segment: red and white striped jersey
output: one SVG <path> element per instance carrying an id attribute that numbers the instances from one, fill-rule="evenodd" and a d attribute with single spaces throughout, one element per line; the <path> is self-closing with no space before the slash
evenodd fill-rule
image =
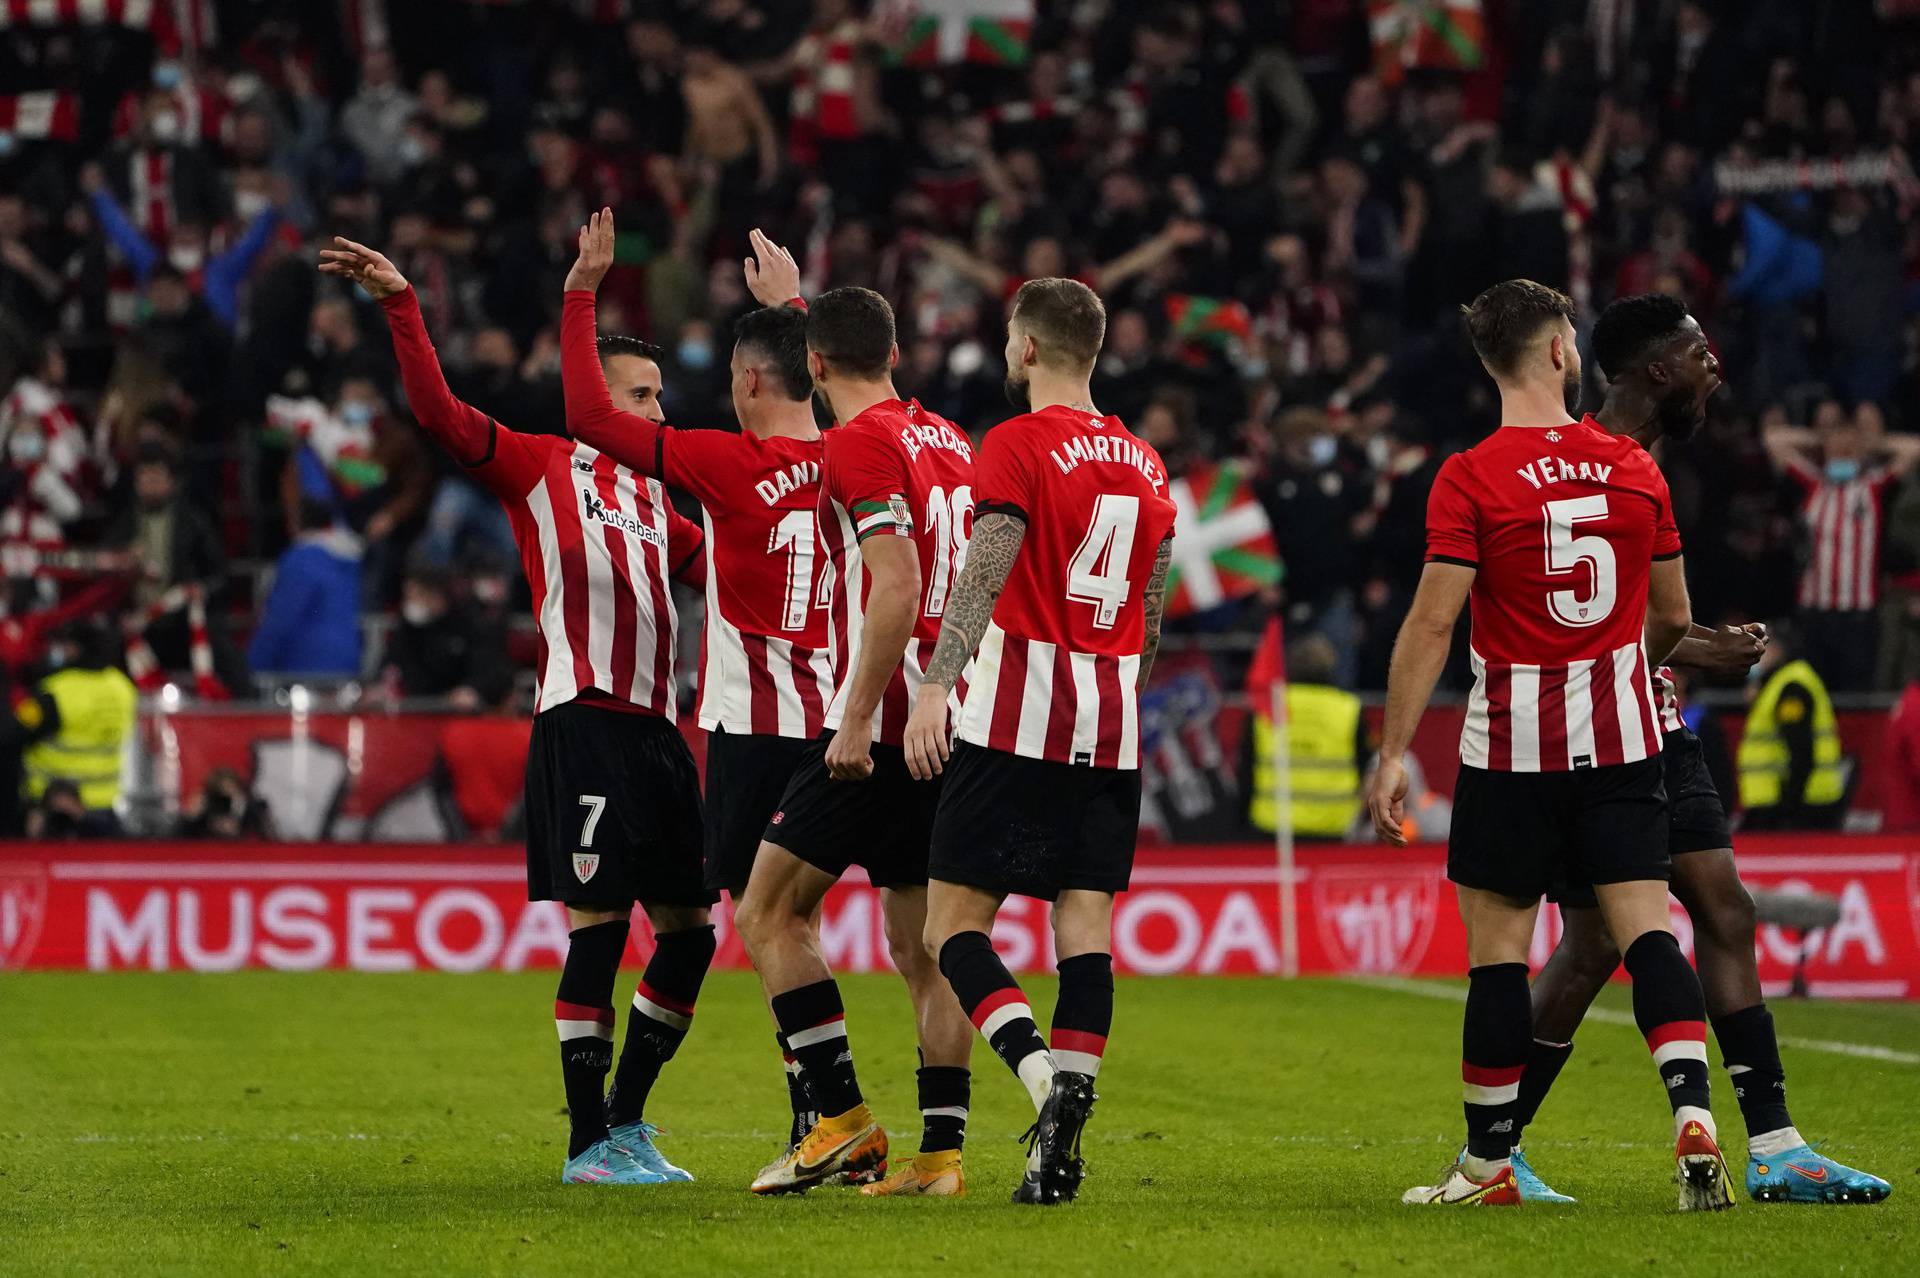
<path id="1" fill-rule="evenodd" d="M 1626 436 L 1613 436 L 1590 419 L 1543 428 L 1506 427 L 1442 464 L 1429 498 L 1427 559 L 1476 568 L 1471 597 L 1473 686 L 1461 741 L 1462 763 L 1493 771 L 1550 772 L 1635 762 L 1659 753 L 1662 738 L 1642 638 L 1652 560 L 1682 553 L 1666 481 L 1646 451 Z"/>
<path id="2" fill-rule="evenodd" d="M 758 437 L 741 431 L 673 429 L 613 406 L 595 346 L 595 300 L 591 292 L 572 291 L 564 297 L 561 342 L 569 429 L 579 439 L 701 501 L 705 522 L 707 616 L 701 652 L 699 723 L 708 731 L 810 738 L 820 735 L 835 682 L 826 637 L 826 611 L 819 587 L 822 569 L 817 522 L 824 438 Z"/>
<path id="3" fill-rule="evenodd" d="M 677 619 L 668 578 L 704 585 L 703 536 L 698 526 L 674 511 L 659 480 L 639 475 L 588 445 L 564 437 L 515 433 L 454 398 L 446 388 L 412 289 L 384 301 L 409 405 L 422 426 L 498 498 L 506 509 L 529 585 L 540 640 L 538 713 L 583 696 L 606 705 L 674 718 Z"/>
<path id="4" fill-rule="evenodd" d="M 1055 406 L 1008 420 L 989 432 L 980 452 L 975 514 L 1017 514 L 1027 524 L 1023 540 L 969 674 L 968 690 L 957 728 L 960 740 L 1035 759 L 1119 769 L 1139 768 L 1137 681 L 1144 634 L 1144 595 L 1158 548 L 1176 523 L 1164 465 L 1154 448 L 1129 433 L 1119 420 Z"/>
<path id="5" fill-rule="evenodd" d="M 947 600 L 963 565 L 972 520 L 974 463 L 971 442 L 957 426 L 912 401 L 882 401 L 827 433 L 819 512 L 820 536 L 828 557 L 828 626 L 836 688 L 826 716 L 825 728 L 836 731 L 842 723 L 859 654 L 865 611 L 871 589 L 860 547 L 870 537 L 891 535 L 913 538 L 918 553 L 922 593 L 913 635 L 874 715 L 875 741 L 900 745 L 910 709 L 937 642 Z"/>
<path id="6" fill-rule="evenodd" d="M 1680 714 L 1676 685 L 1670 667 L 1662 666 L 1655 671 L 1652 678 L 1654 693 L 1659 710 L 1660 725 L 1663 732 L 1672 732 L 1680 730 L 1685 726 Z"/>
<path id="7" fill-rule="evenodd" d="M 1818 610 L 1866 610 L 1878 606 L 1879 550 L 1883 520 L 1883 503 L 1895 479 L 1894 471 L 1882 466 L 1867 466 L 1851 479 L 1837 482 L 1802 460 L 1788 466 L 1787 475 L 1802 492 L 1802 516 L 1809 532 L 1811 556 L 1801 578 L 1798 601 L 1802 608 Z"/>

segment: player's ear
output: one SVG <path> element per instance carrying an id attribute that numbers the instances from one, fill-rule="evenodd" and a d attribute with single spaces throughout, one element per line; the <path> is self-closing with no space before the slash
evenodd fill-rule
<path id="1" fill-rule="evenodd" d="M 900 351 L 896 342 L 890 349 L 888 361 L 888 366 L 889 370 L 897 369 L 900 355 Z"/>
<path id="2" fill-rule="evenodd" d="M 817 351 L 809 350 L 807 358 L 810 375 L 816 384 L 824 382 L 826 378 L 826 370 L 824 360 Z"/>
<path id="3" fill-rule="evenodd" d="M 1021 358 L 1023 365 L 1028 366 L 1037 364 L 1038 360 L 1037 344 L 1032 335 L 1028 334 L 1023 339 Z"/>
<path id="4" fill-rule="evenodd" d="M 1550 339 L 1550 355 L 1553 365 L 1556 369 L 1565 369 L 1567 365 L 1566 353 L 1562 336 L 1557 334 Z"/>

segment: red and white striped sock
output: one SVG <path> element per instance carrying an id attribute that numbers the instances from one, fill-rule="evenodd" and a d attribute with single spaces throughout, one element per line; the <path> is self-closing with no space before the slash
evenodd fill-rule
<path id="1" fill-rule="evenodd" d="M 939 958 L 941 969 L 973 1024 L 1026 1089 L 1037 1111 L 1044 1105 L 1057 1066 L 1039 1034 L 1027 997 L 994 951 L 987 935 L 978 931 L 956 934 L 943 945 Z"/>

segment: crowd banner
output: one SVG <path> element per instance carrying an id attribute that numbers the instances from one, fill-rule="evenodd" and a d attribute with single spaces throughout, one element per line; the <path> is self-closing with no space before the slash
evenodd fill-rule
<path id="1" fill-rule="evenodd" d="M 469 972 L 557 967 L 568 943 L 565 916 L 557 903 L 526 903 L 523 857 L 501 847 L 260 843 L 16 843 L 0 844 L 0 968 L 219 972 L 245 969 Z M 1753 835 L 1740 840 L 1739 866 L 1751 887 L 1819 892 L 1839 901 L 1839 922 L 1804 938 L 1764 925 L 1757 940 L 1763 982 L 1770 994 L 1786 991 L 1804 945 L 1810 989 L 1817 997 L 1920 998 L 1920 847 L 1907 838 L 1837 835 Z M 1303 975 L 1386 976 L 1459 975 L 1465 970 L 1465 936 L 1444 871 L 1444 849 L 1301 845 L 1296 853 L 1299 967 Z M 1144 849 L 1115 914 L 1114 952 L 1119 970 L 1135 974 L 1277 975 L 1283 970 L 1277 869 L 1271 844 Z M 889 962 L 878 895 L 865 881 L 846 881 L 829 894 L 820 928 L 826 956 L 838 971 L 881 971 Z M 1051 971 L 1052 939 L 1044 903 L 1012 897 L 995 927 L 996 946 L 1017 972 Z M 746 967 L 742 946 L 721 912 L 719 965 Z M 1543 962 L 1558 932 L 1558 917 L 1548 908 L 1537 931 L 1533 961 Z M 1676 904 L 1675 931 L 1690 951 L 1692 929 Z"/>

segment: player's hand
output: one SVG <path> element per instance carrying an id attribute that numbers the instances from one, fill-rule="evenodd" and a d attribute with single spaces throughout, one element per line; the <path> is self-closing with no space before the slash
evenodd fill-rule
<path id="1" fill-rule="evenodd" d="M 774 243 L 757 227 L 749 233 L 754 256 L 745 260 L 744 269 L 747 286 L 754 297 L 764 306 L 781 306 L 800 295 L 800 272 L 796 261 L 788 250 Z"/>
<path id="2" fill-rule="evenodd" d="M 1405 800 L 1409 789 L 1409 782 L 1403 760 L 1383 756 L 1368 787 L 1366 798 L 1367 807 L 1376 832 L 1381 839 L 1397 847 L 1405 847 L 1408 841 L 1403 829 Z"/>
<path id="3" fill-rule="evenodd" d="M 946 690 L 936 685 L 927 685 L 919 694 L 905 731 L 903 746 L 908 770 L 914 779 L 923 781 L 932 779 L 942 774 L 944 762 L 950 757 Z"/>
<path id="4" fill-rule="evenodd" d="M 825 762 L 833 779 L 845 781 L 861 781 L 871 777 L 874 767 L 871 756 L 872 726 L 870 720 L 853 721 L 849 719 L 835 734 L 826 751 Z"/>
<path id="5" fill-rule="evenodd" d="M 1704 668 L 1713 673 L 1732 675 L 1743 675 L 1761 658 L 1767 643 L 1763 626 L 1758 634 L 1748 627 L 1728 625 L 1716 630 L 1706 645 L 1706 660 Z"/>
<path id="6" fill-rule="evenodd" d="M 408 282 L 389 259 L 378 251 L 336 235 L 333 248 L 321 250 L 319 269 L 323 273 L 347 279 L 357 284 L 378 301 L 396 295 L 408 289 Z"/>
<path id="7" fill-rule="evenodd" d="M 590 216 L 589 223 L 578 232 L 578 258 L 566 277 L 564 287 L 565 291 L 596 291 L 613 264 L 614 256 L 614 219 L 610 206 Z"/>

